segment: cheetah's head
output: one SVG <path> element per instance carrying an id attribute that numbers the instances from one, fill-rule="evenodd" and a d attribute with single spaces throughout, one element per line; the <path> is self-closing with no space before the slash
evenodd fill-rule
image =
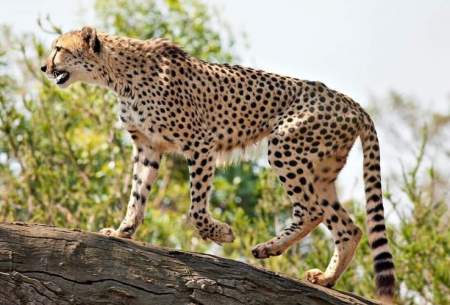
<path id="1" fill-rule="evenodd" d="M 48 77 L 55 80 L 55 82 L 59 87 L 64 88 L 77 81 L 92 82 L 96 82 L 96 67 L 100 63 L 101 43 L 94 28 L 90 27 L 84 27 L 78 31 L 74 31 L 63 34 L 54 41 L 51 52 L 45 63 L 41 69 Z"/>

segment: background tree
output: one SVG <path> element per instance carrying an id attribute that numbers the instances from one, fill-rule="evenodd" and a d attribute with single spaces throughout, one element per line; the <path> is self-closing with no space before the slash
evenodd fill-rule
<path id="1" fill-rule="evenodd" d="M 12 33 L 8 27 L 3 27 L 0 42 L 0 220 L 38 222 L 92 231 L 105 227 L 118 225 L 124 214 L 129 193 L 131 169 L 130 140 L 116 125 L 116 98 L 112 93 L 95 87 L 79 84 L 64 91 L 57 88 L 39 72 L 38 66 L 49 50 L 37 35 Z M 386 98 L 373 101 L 371 112 L 384 133 L 393 135 L 396 142 L 388 142 L 384 145 L 398 145 L 399 139 L 405 139 L 404 147 L 408 147 L 403 171 L 392 175 L 385 186 L 385 196 L 394 208 L 388 218 L 399 285 L 399 301 L 403 304 L 449 304 L 450 282 L 448 211 L 450 185 L 446 177 L 445 165 L 450 161 L 448 138 L 450 131 L 450 113 L 433 113 L 418 107 L 416 102 L 393 93 Z M 304 271 L 314 267 L 325 268 L 332 253 L 333 245 L 326 230 L 321 228 L 283 255 L 265 260 L 254 260 L 250 251 L 253 246 L 274 236 L 288 221 L 291 211 L 290 205 L 275 175 L 261 162 L 246 162 L 220 169 L 215 177 L 212 209 L 216 217 L 231 224 L 237 237 L 235 242 L 222 247 L 202 241 L 186 222 L 189 200 L 187 168 L 184 159 L 170 156 L 164 159 L 158 181 L 152 189 L 144 222 L 135 238 L 162 246 L 216 254 L 244 261 L 295 277 L 302 277 Z M 158 36 L 172 39 L 193 55 L 214 62 L 239 62 L 234 46 L 235 37 L 217 13 L 199 1 L 120 0 L 116 1 L 96 0 L 95 6 L 97 26 L 105 31 L 145 39 Z M 337 288 L 370 297 L 374 292 L 372 264 L 368 243 L 364 237 L 353 263 L 338 284 Z M 356 200 L 343 203 L 361 227 L 365 227 L 365 202 Z M 375 105 L 389 106 L 401 116 L 389 117 Z M 57 26 L 45 23 L 46 32 L 62 32 Z M 393 130 L 388 126 L 394 119 L 399 128 Z"/>

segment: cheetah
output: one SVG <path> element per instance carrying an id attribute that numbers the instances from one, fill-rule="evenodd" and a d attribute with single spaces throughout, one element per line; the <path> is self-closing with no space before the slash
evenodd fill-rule
<path id="1" fill-rule="evenodd" d="M 380 171 L 380 151 L 374 123 L 361 106 L 345 95 L 329 88 L 320 82 L 303 80 L 236 65 L 210 63 L 189 55 L 170 41 L 163 39 L 141 40 L 110 35 L 89 27 L 63 34 L 54 41 L 50 54 L 41 70 L 62 89 L 78 81 L 110 88 L 117 94 L 119 101 L 118 110 L 121 123 L 131 136 L 133 144 L 133 177 L 131 193 L 125 217 L 117 229 L 111 228 L 102 229 L 101 234 L 130 239 L 143 220 L 147 197 L 156 178 L 162 155 L 166 153 L 178 153 L 186 158 L 189 167 L 191 204 L 188 216 L 201 237 L 220 244 L 234 241 L 234 235 L 230 226 L 213 218 L 207 208 L 218 155 L 237 149 L 242 149 L 267 138 L 269 164 L 276 173 L 292 204 L 292 222 L 272 239 L 253 247 L 252 254 L 257 258 L 262 259 L 281 254 L 292 245 L 302 239 L 322 222 L 329 229 L 335 244 L 334 254 L 326 270 L 313 269 L 306 272 L 306 280 L 323 286 L 332 287 L 351 262 L 362 234 L 337 198 L 335 180 L 345 164 L 349 152 L 358 136 L 362 142 L 364 165 L 364 178 L 368 217 L 367 226 L 369 243 L 372 248 L 377 290 L 380 299 L 391 302 L 394 291 L 394 266 L 386 235 Z"/>

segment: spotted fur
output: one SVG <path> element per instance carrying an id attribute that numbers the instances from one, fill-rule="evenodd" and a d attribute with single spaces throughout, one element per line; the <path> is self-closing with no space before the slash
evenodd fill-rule
<path id="1" fill-rule="evenodd" d="M 132 189 L 126 215 L 119 228 L 102 230 L 103 234 L 130 238 L 143 220 L 144 209 L 149 191 L 156 178 L 162 154 L 169 152 L 179 153 L 187 158 L 190 174 L 191 204 L 189 217 L 202 238 L 221 243 L 234 241 L 234 236 L 230 226 L 213 218 L 207 209 L 217 156 L 237 148 L 245 148 L 267 137 L 269 163 L 278 176 L 292 202 L 292 222 L 274 238 L 258 245 L 251 252 L 258 258 L 280 255 L 290 246 L 299 241 L 318 225 L 323 222 L 331 232 L 335 243 L 335 252 L 325 272 L 315 269 L 307 271 L 306 278 L 311 282 L 331 287 L 350 264 L 361 236 L 361 231 L 354 223 L 338 200 L 335 188 L 336 177 L 345 164 L 349 151 L 359 135 L 361 139 L 364 155 L 364 180 L 366 189 L 369 239 L 373 254 L 378 294 L 386 300 L 392 299 L 394 283 L 394 268 L 386 237 L 382 198 L 379 145 L 373 122 L 364 110 L 350 98 L 315 81 L 306 81 L 235 65 L 209 63 L 190 56 L 169 41 L 158 39 L 144 41 L 98 33 L 92 28 L 87 27 L 79 31 L 70 32 L 58 38 L 43 70 L 63 88 L 78 80 L 100 85 L 115 91 L 119 97 L 119 119 L 130 134 L 134 144 L 134 160 Z"/>

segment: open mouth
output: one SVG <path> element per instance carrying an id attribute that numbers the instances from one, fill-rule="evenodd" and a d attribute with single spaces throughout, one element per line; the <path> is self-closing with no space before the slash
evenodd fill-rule
<path id="1" fill-rule="evenodd" d="M 61 71 L 55 70 L 53 73 L 53 75 L 55 79 L 56 84 L 61 85 L 65 83 L 70 77 L 70 73 L 66 71 Z"/>

